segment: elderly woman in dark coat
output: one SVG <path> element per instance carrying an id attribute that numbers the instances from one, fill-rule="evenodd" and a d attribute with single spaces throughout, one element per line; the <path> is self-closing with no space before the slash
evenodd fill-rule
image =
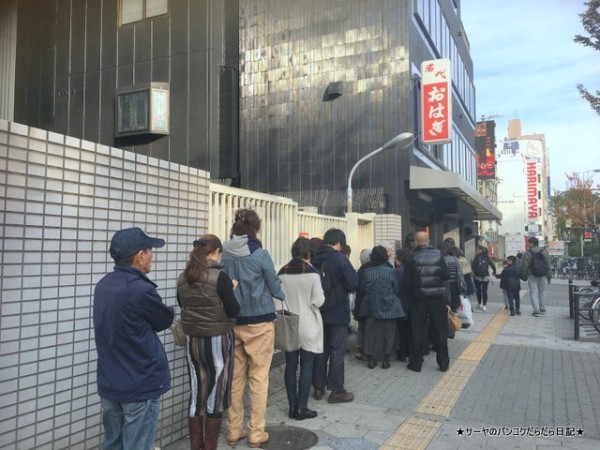
<path id="1" fill-rule="evenodd" d="M 395 349 L 397 338 L 397 319 L 405 315 L 400 298 L 400 289 L 398 280 L 393 267 L 389 263 L 387 250 L 382 246 L 375 246 L 370 255 L 371 266 L 364 268 L 364 274 L 359 281 L 358 289 L 367 307 L 367 317 L 365 325 L 364 352 L 368 359 L 368 367 L 373 368 L 377 365 L 376 357 L 382 355 L 382 368 L 386 369 L 390 367 L 389 356 Z"/>

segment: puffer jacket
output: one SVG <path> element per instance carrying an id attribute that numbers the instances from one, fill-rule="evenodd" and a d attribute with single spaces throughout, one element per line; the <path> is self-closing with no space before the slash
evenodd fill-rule
<path id="1" fill-rule="evenodd" d="M 418 302 L 419 300 L 436 299 L 446 301 L 447 289 L 447 282 L 450 278 L 450 271 L 440 251 L 429 245 L 422 245 L 416 247 L 409 255 L 405 263 L 405 268 L 403 282 L 403 288 L 412 302 Z"/>
<path id="2" fill-rule="evenodd" d="M 217 291 L 217 283 L 222 267 L 215 262 L 208 260 L 208 279 L 202 282 L 198 282 L 196 286 L 190 286 L 182 273 L 179 277 L 177 283 L 177 294 L 182 308 L 181 315 L 181 320 L 184 333 L 191 336 L 215 336 L 225 334 L 233 329 L 233 323 L 226 313 L 222 300 Z"/>

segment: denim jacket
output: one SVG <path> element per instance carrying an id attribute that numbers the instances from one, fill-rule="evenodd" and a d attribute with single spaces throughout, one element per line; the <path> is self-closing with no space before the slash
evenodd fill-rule
<path id="1" fill-rule="evenodd" d="M 261 247 L 260 241 L 254 238 L 250 238 L 246 235 L 238 236 L 233 234 L 231 239 L 223 243 L 223 250 L 221 262 L 225 272 L 239 283 L 235 292 L 240 308 L 240 312 L 236 320 L 237 325 L 267 322 L 274 321 L 276 317 L 273 297 L 285 301 L 285 296 L 281 288 L 281 282 L 275 270 L 274 265 L 269 253 Z"/>

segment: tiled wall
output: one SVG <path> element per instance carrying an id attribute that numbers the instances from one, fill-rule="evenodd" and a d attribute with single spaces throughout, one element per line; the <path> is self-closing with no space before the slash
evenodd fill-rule
<path id="1" fill-rule="evenodd" d="M 92 297 L 95 283 L 114 266 L 108 252 L 111 235 L 122 227 L 139 226 L 151 235 L 165 238 L 167 245 L 155 252 L 150 278 L 158 284 L 160 293 L 167 305 L 175 305 L 175 279 L 184 266 L 194 238 L 208 228 L 209 181 L 206 172 L 6 121 L 0 119 L 0 249 L 1 253 L 0 294 L 0 449 L 54 449 L 95 449 L 100 447 L 102 432 L 99 398 L 96 391 L 96 357 L 92 324 Z M 161 334 L 171 366 L 173 389 L 163 396 L 160 428 L 157 433 L 158 445 L 164 445 L 182 437 L 186 431 L 185 415 L 187 376 L 183 350 L 176 348 L 168 331 Z"/>

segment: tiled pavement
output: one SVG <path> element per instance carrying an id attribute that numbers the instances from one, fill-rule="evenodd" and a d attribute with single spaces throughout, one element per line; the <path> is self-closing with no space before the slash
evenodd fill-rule
<path id="1" fill-rule="evenodd" d="M 522 316 L 506 317 L 497 283 L 490 287 L 490 298 L 486 312 L 475 309 L 475 326 L 459 331 L 454 340 L 450 340 L 451 370 L 445 374 L 437 370 L 434 354 L 427 356 L 421 373 L 409 372 L 403 363 L 393 361 L 390 370 L 369 369 L 349 353 L 346 360 L 346 387 L 357 395 L 353 403 L 339 405 L 310 399 L 310 407 L 319 411 L 319 418 L 299 422 L 287 418 L 287 402 L 283 380 L 283 365 L 271 370 L 267 420 L 269 426 L 288 425 L 307 429 L 316 433 L 319 440 L 314 449 L 323 450 L 425 448 L 430 450 L 467 448 L 520 449 L 600 449 L 600 334 L 593 329 L 583 331 L 580 341 L 573 340 L 573 321 L 569 319 L 566 281 L 559 280 L 547 290 L 547 312 L 540 318 L 533 317 L 526 292 L 522 291 Z M 445 415 L 423 413 L 423 400 L 436 401 L 435 392 L 456 386 L 452 380 L 453 364 L 455 371 L 468 366 L 468 378 L 459 387 Z M 467 351 L 481 341 L 487 346 L 474 362 Z M 183 450 L 190 447 L 186 439 L 162 449 L 167 450 Z M 499 324 L 491 342 L 485 342 L 493 321 Z M 219 450 L 229 449 L 223 432 Z M 247 442 L 243 441 L 234 448 L 246 449 Z M 567 436 L 577 430 L 583 431 L 581 436 Z"/>

